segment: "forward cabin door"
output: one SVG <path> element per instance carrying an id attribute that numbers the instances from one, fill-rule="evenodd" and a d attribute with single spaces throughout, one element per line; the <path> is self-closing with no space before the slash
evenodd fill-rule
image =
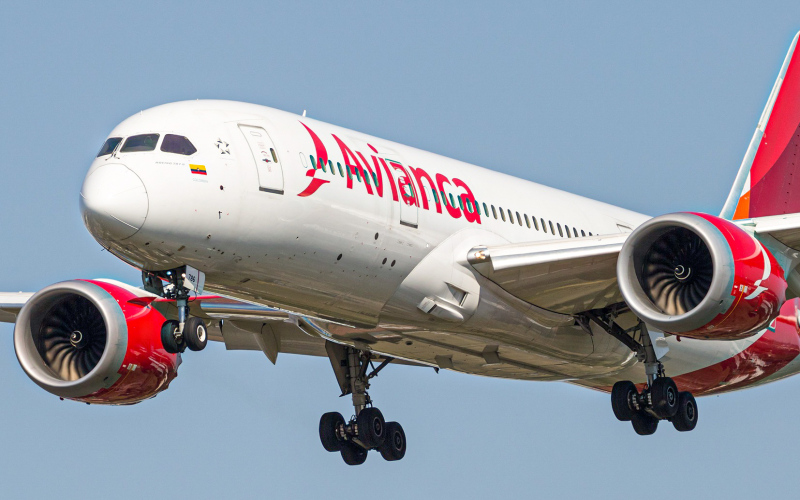
<path id="1" fill-rule="evenodd" d="M 244 135 L 249 146 L 257 171 L 260 190 L 278 194 L 283 194 L 284 190 L 284 181 L 282 169 L 275 146 L 266 131 L 260 127 L 240 124 L 239 128 Z"/>

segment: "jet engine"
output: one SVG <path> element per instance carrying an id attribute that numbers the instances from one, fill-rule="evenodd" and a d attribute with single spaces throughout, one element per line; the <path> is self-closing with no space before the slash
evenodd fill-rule
<path id="1" fill-rule="evenodd" d="M 617 265 L 617 278 L 622 295 L 629 306 L 641 320 L 664 331 L 692 338 L 733 340 L 748 337 L 765 327 L 777 316 L 784 301 L 787 286 L 783 271 L 772 254 L 755 238 L 730 221 L 704 214 L 692 213 L 677 213 L 660 216 L 650 220 L 634 230 L 622 246 Z"/>
<path id="2" fill-rule="evenodd" d="M 151 297 L 142 297 L 123 287 L 102 281 L 72 280 L 51 285 L 34 294 L 21 310 L 14 329 L 14 344 L 18 360 L 29 377 L 42 388 L 60 397 L 95 404 L 132 404 L 154 396 L 165 389 L 177 375 L 180 355 L 166 353 L 160 339 L 160 329 L 166 318 L 151 306 Z"/>

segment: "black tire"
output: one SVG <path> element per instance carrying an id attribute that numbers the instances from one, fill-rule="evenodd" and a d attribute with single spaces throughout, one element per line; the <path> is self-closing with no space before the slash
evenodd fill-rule
<path id="1" fill-rule="evenodd" d="M 655 417 L 647 413 L 637 412 L 632 415 L 631 422 L 636 433 L 640 435 L 651 435 L 656 432 L 659 420 Z"/>
<path id="2" fill-rule="evenodd" d="M 366 460 L 368 451 L 359 446 L 350 442 L 344 442 L 340 451 L 342 458 L 347 465 L 362 465 Z"/>
<path id="3" fill-rule="evenodd" d="M 201 351 L 206 347 L 208 340 L 208 333 L 206 325 L 202 319 L 195 317 L 189 317 L 184 325 L 183 338 L 186 345 L 191 351 Z"/>
<path id="4" fill-rule="evenodd" d="M 635 412 L 635 410 L 631 409 L 629 402 L 632 394 L 638 394 L 635 385 L 629 381 L 620 381 L 615 383 L 611 392 L 611 399 L 612 407 L 615 417 L 621 421 L 630 421 L 632 416 Z"/>
<path id="5" fill-rule="evenodd" d="M 687 392 L 681 392 L 679 395 L 678 410 L 672 420 L 673 425 L 677 431 L 684 432 L 691 431 L 696 427 L 698 419 L 698 411 L 695 399 L 691 393 Z"/>
<path id="6" fill-rule="evenodd" d="M 402 459 L 404 457 L 406 450 L 406 438 L 402 426 L 396 422 L 388 422 L 386 425 L 386 438 L 383 444 L 379 449 L 381 456 L 387 461 L 394 461 Z"/>
<path id="7" fill-rule="evenodd" d="M 363 445 L 369 449 L 378 448 L 384 443 L 386 435 L 386 424 L 383 416 L 379 409 L 372 407 L 363 409 L 358 415 L 356 421 L 358 428 L 358 439 Z"/>
<path id="8" fill-rule="evenodd" d="M 179 323 L 174 320 L 168 320 L 163 323 L 161 329 L 161 341 L 164 348 L 168 353 L 175 354 L 181 351 L 180 350 L 175 336 L 175 332 L 179 329 Z"/>
<path id="9" fill-rule="evenodd" d="M 678 410 L 678 398 L 679 394 L 677 387 L 672 379 L 668 377 L 660 377 L 655 380 L 650 388 L 653 410 L 661 419 L 669 419 L 673 417 Z"/>
<path id="10" fill-rule="evenodd" d="M 331 452 L 341 451 L 342 447 L 345 443 L 340 438 L 337 432 L 340 426 L 344 425 L 345 421 L 342 415 L 337 412 L 330 412 L 322 415 L 319 425 L 319 433 L 322 444 L 326 451 Z"/>

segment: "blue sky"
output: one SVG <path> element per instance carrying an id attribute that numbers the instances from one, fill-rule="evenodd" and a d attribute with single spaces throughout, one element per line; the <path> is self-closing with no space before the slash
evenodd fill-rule
<path id="1" fill-rule="evenodd" d="M 273 106 L 443 154 L 652 215 L 685 210 L 717 213 L 723 204 L 790 41 L 800 27 L 800 5 L 796 2 L 673 3 L 669 7 L 616 2 L 493 2 L 315 3 L 138 1 L 119 6 L 87 2 L 4 4 L 0 25 L 2 192 L 0 196 L 0 289 L 33 291 L 63 279 L 109 277 L 139 284 L 138 273 L 101 250 L 82 226 L 77 207 L 78 191 L 89 163 L 114 125 L 139 110 L 174 100 L 221 97 Z M 373 454 L 362 468 L 347 468 L 337 455 L 324 453 L 317 436 L 318 416 L 327 411 L 349 412 L 348 401 L 340 398 L 327 360 L 282 355 L 274 367 L 258 352 L 226 352 L 220 344 L 185 356 L 178 378 L 167 392 L 135 407 L 99 407 L 63 401 L 38 389 L 23 373 L 14 357 L 11 325 L 0 325 L 0 451 L 0 494 L 3 498 L 164 497 L 315 498 L 361 491 L 386 498 L 461 498 L 514 497 L 613 498 L 651 484 L 650 498 L 795 496 L 800 379 L 789 379 L 757 389 L 699 400 L 700 422 L 695 432 L 680 435 L 667 425 L 646 439 L 613 418 L 607 395 L 567 385 L 496 380 L 410 367 L 391 367 L 381 373 L 371 393 L 386 415 L 404 424 L 410 451 L 402 462 L 388 463 Z"/>

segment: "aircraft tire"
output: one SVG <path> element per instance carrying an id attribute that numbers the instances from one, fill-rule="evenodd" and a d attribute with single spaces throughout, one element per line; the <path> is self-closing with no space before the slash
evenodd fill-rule
<path id="1" fill-rule="evenodd" d="M 653 410 L 661 419 L 669 419 L 673 417 L 678 410 L 679 394 L 675 383 L 670 377 L 660 377 L 655 380 L 650 388 Z"/>
<path id="2" fill-rule="evenodd" d="M 358 415 L 356 421 L 358 428 L 358 440 L 362 443 L 369 449 L 378 448 L 384 443 L 386 436 L 386 423 L 380 410 L 374 407 L 370 407 L 362 410 Z"/>
<path id="3" fill-rule="evenodd" d="M 641 412 L 637 412 L 632 415 L 631 422 L 636 433 L 640 435 L 651 435 L 656 432 L 659 420 L 655 417 L 647 413 Z"/>
<path id="4" fill-rule="evenodd" d="M 322 415 L 319 425 L 319 433 L 321 442 L 326 451 L 331 452 L 335 452 L 340 451 L 345 443 L 341 440 L 337 434 L 337 430 L 340 425 L 344 425 L 345 421 L 342 415 L 337 412 L 330 412 Z"/>
<path id="5" fill-rule="evenodd" d="M 206 324 L 202 319 L 195 317 L 189 317 L 184 324 L 184 333 L 183 338 L 188 348 L 193 351 L 201 351 L 206 347 L 208 339 L 208 332 Z"/>
<path id="6" fill-rule="evenodd" d="M 340 451 L 343 461 L 348 465 L 362 465 L 366 460 L 368 451 L 353 443 L 349 442 L 343 443 Z"/>
<path id="7" fill-rule="evenodd" d="M 636 394 L 637 392 L 635 385 L 629 381 L 620 381 L 615 383 L 611 392 L 611 399 L 612 407 L 615 417 L 621 421 L 630 421 L 634 411 L 629 407 L 630 394 L 632 393 Z"/>
<path id="8" fill-rule="evenodd" d="M 396 422 L 388 422 L 386 425 L 386 438 L 383 444 L 379 447 L 379 451 L 382 457 L 387 461 L 394 461 L 402 459 L 404 457 L 406 450 L 406 438 L 402 426 Z"/>
<path id="9" fill-rule="evenodd" d="M 174 320 L 168 320 L 163 323 L 161 329 L 161 341 L 164 348 L 168 353 L 175 354 L 180 352 L 179 346 L 175 338 L 175 332 L 179 327 L 179 323 Z"/>
<path id="10" fill-rule="evenodd" d="M 684 432 L 691 431 L 696 427 L 698 419 L 698 412 L 695 399 L 691 393 L 687 392 L 681 392 L 679 395 L 677 414 L 672 418 L 673 425 L 677 431 Z"/>

